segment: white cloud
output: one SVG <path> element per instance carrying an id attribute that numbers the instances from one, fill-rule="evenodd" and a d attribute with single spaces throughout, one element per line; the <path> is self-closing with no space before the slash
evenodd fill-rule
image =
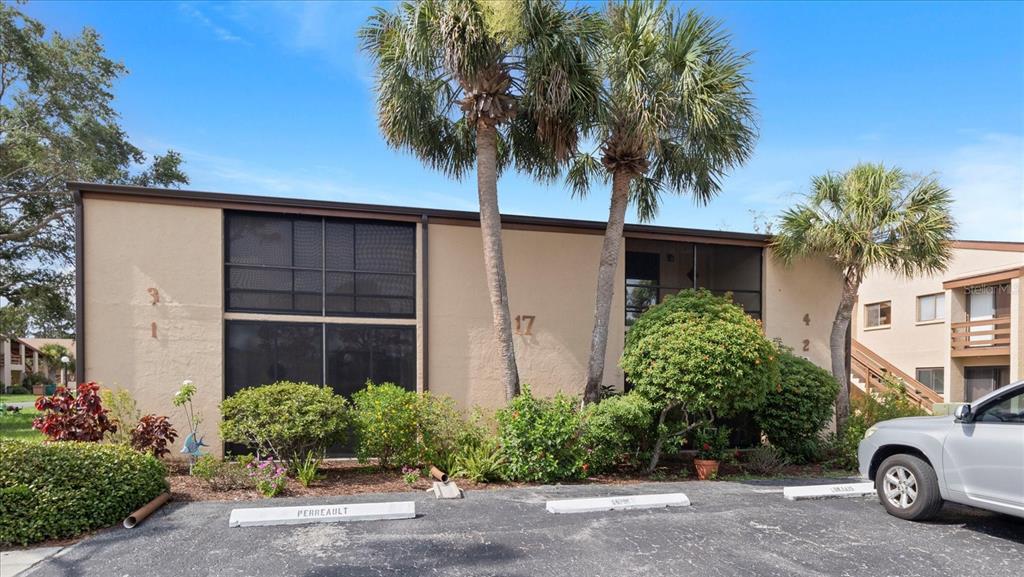
<path id="1" fill-rule="evenodd" d="M 967 239 L 1024 241 L 1024 136 L 1005 134 L 985 134 L 975 141 L 960 147 L 953 151 L 941 166 L 940 182 L 951 189 L 954 196 L 954 214 L 959 223 L 958 238 Z"/>
<path id="2" fill-rule="evenodd" d="M 187 2 L 183 2 L 178 5 L 181 12 L 205 28 L 211 31 L 219 39 L 226 42 L 243 42 L 242 38 L 226 28 L 215 22 L 206 14 L 198 8 L 196 4 Z"/>

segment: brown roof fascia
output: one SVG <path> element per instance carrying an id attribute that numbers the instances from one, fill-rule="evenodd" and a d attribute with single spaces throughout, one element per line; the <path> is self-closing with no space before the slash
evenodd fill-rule
<path id="1" fill-rule="evenodd" d="M 974 250 L 987 250 L 1011 252 L 1024 252 L 1024 242 L 998 241 L 957 240 L 951 242 L 951 246 L 954 248 Z"/>
<path id="2" fill-rule="evenodd" d="M 943 282 L 943 289 L 950 289 L 991 284 L 1014 279 L 1019 277 L 1024 276 L 1024 267 L 1015 267 L 1015 268 L 999 271 L 973 275 L 950 280 Z"/>
<path id="3" fill-rule="evenodd" d="M 77 182 L 68 182 L 68 188 L 89 198 L 193 206 L 204 206 L 230 209 L 359 218 L 373 218 L 385 220 L 419 221 L 425 214 L 433 224 L 447 224 L 475 226 L 480 222 L 477 212 L 380 205 L 248 195 Z M 770 239 L 768 235 L 634 224 L 626 224 L 623 235 L 634 238 L 654 238 L 755 246 L 766 246 Z M 502 214 L 503 227 L 509 229 L 558 231 L 591 234 L 603 234 L 606 226 L 604 222 Z"/>

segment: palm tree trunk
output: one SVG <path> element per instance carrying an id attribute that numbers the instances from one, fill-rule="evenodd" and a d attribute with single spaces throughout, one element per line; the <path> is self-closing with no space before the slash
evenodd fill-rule
<path id="1" fill-rule="evenodd" d="M 481 229 L 486 277 L 492 309 L 494 330 L 501 359 L 506 400 L 510 400 L 519 393 L 519 379 L 515 356 L 509 309 L 507 285 L 503 256 L 501 223 L 497 193 L 497 128 L 479 121 L 476 134 L 477 158 L 477 174 Z"/>
<path id="2" fill-rule="evenodd" d="M 859 275 L 848 271 L 845 277 L 842 295 L 830 335 L 831 372 L 840 385 L 836 400 L 836 422 L 837 434 L 841 434 L 845 428 L 850 410 L 850 365 L 847 357 L 849 349 L 847 343 L 852 314 L 852 310 L 860 284 Z"/>
<path id="3" fill-rule="evenodd" d="M 633 176 L 625 171 L 617 171 L 613 173 L 611 202 L 599 265 L 596 294 L 596 300 L 587 377 L 584 393 L 584 403 L 593 403 L 599 401 L 608 338 L 610 315 L 615 289 L 615 277 L 622 240 L 625 214 L 628 206 L 628 192 Z"/>

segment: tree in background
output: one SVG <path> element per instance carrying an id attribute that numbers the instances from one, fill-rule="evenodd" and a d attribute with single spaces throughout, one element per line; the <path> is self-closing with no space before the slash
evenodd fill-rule
<path id="1" fill-rule="evenodd" d="M 585 9 L 568 10 L 557 0 L 422 0 L 402 2 L 392 10 L 378 9 L 360 31 L 363 48 L 375 62 L 379 126 L 389 146 L 413 152 L 424 164 L 460 179 L 476 164 L 485 269 L 507 400 L 519 393 L 519 381 L 512 336 L 496 183 L 500 172 L 511 166 L 542 179 L 555 179 L 559 163 L 575 153 L 579 127 L 594 108 L 600 85 L 591 65 L 599 36 L 600 18 Z"/>
<path id="2" fill-rule="evenodd" d="M 596 111 L 593 129 L 600 151 L 578 154 L 572 159 L 566 179 L 575 197 L 586 195 L 594 181 L 611 182 L 611 198 L 608 221 L 599 263 L 593 329 L 584 396 L 585 403 L 599 400 L 607 344 L 611 306 L 627 206 L 633 203 L 641 221 L 651 220 L 657 214 L 661 193 L 691 194 L 698 203 L 705 203 L 719 192 L 721 176 L 750 157 L 755 140 L 754 105 L 748 86 L 748 55 L 737 53 L 719 23 L 692 11 L 682 15 L 662 2 L 642 1 L 609 4 L 606 13 L 605 35 L 599 62 L 605 89 Z"/>
<path id="3" fill-rule="evenodd" d="M 172 151 L 154 157 L 146 166 L 147 156 L 129 141 L 112 106 L 114 81 L 126 73 L 126 67 L 107 58 L 97 33 L 86 27 L 78 37 L 68 38 L 54 32 L 47 35 L 44 25 L 21 12 L 17 6 L 0 3 L 0 264 L 0 334 L 68 337 L 73 335 L 74 202 L 64 183 L 74 181 L 171 186 L 189 182 L 181 167 L 181 156 Z"/>
<path id="4" fill-rule="evenodd" d="M 901 170 L 879 164 L 861 163 L 844 173 L 829 173 L 812 179 L 812 191 L 804 202 L 784 212 L 772 245 L 774 254 L 787 264 L 808 256 L 823 256 L 831 260 L 843 279 L 843 290 L 830 334 L 831 372 L 840 385 L 836 401 L 837 430 L 842 433 L 849 415 L 850 375 L 847 342 L 853 306 L 860 286 L 866 274 L 874 268 L 881 268 L 908 278 L 923 274 L 931 274 L 945 270 L 951 255 L 949 245 L 956 227 L 951 214 L 952 196 L 932 177 L 912 178 Z"/>

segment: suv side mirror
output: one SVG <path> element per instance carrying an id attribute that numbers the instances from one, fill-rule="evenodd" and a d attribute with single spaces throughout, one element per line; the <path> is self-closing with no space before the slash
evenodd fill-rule
<path id="1" fill-rule="evenodd" d="M 954 414 L 955 419 L 959 422 L 970 422 L 972 419 L 972 409 L 970 404 L 961 404 L 955 409 Z"/>

